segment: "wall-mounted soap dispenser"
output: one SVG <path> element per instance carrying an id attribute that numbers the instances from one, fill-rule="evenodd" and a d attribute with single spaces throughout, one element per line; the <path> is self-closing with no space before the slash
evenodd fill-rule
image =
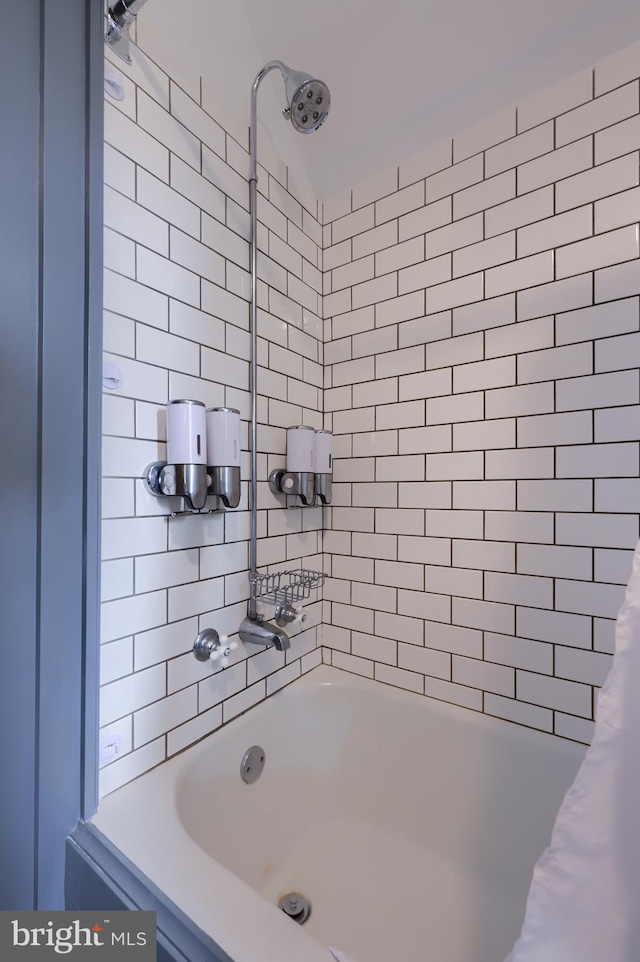
<path id="1" fill-rule="evenodd" d="M 206 439 L 206 411 L 203 402 L 182 399 L 167 402 L 167 462 L 155 462 L 147 470 L 147 484 L 152 493 L 159 496 L 177 496 L 182 498 L 188 510 L 199 511 L 205 507 L 208 494 Z"/>
<path id="2" fill-rule="evenodd" d="M 241 495 L 240 444 L 240 434 L 241 420 L 239 411 L 231 408 L 208 408 L 206 414 L 207 459 L 210 482 L 209 493 L 220 497 L 227 508 L 236 508 L 239 504 Z"/>
<path id="3" fill-rule="evenodd" d="M 331 431 L 321 430 L 315 432 L 315 482 L 316 492 L 322 504 L 327 505 L 331 503 L 332 497 L 332 444 L 333 436 Z"/>
<path id="4" fill-rule="evenodd" d="M 271 472 L 269 479 L 269 486 L 274 493 L 281 493 L 289 495 L 297 495 L 305 505 L 313 505 L 315 498 L 315 430 L 309 426 L 298 425 L 287 428 L 287 449 L 286 470 L 278 469 Z"/>

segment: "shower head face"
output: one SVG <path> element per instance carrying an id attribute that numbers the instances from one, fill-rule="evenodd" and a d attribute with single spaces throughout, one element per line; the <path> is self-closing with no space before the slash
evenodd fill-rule
<path id="1" fill-rule="evenodd" d="M 329 112 L 331 101 L 329 89 L 325 83 L 299 71 L 291 71 L 286 80 L 286 92 L 289 105 L 285 112 L 296 130 L 302 133 L 310 133 L 316 131 L 325 121 Z"/>

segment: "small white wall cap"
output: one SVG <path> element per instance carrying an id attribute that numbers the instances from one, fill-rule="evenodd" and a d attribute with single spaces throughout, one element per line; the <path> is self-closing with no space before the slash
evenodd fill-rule
<path id="1" fill-rule="evenodd" d="M 111 97 L 117 101 L 123 101 L 125 98 L 124 84 L 122 74 L 112 65 L 108 62 L 105 62 L 104 83 L 105 92 Z"/>

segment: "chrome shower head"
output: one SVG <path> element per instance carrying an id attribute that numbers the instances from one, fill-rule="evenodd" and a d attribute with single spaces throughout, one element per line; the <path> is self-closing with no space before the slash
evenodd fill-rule
<path id="1" fill-rule="evenodd" d="M 286 68 L 286 74 L 283 70 L 288 105 L 283 112 L 284 117 L 290 119 L 295 129 L 302 133 L 310 133 L 316 131 L 324 122 L 328 115 L 331 103 L 330 93 L 326 84 L 301 71 L 296 71 Z"/>

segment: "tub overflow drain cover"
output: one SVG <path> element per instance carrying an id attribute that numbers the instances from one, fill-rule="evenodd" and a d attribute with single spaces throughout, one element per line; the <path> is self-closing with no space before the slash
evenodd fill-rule
<path id="1" fill-rule="evenodd" d="M 265 762 L 265 751 L 259 746 L 255 745 L 246 750 L 241 762 L 240 771 L 242 779 L 248 784 L 252 784 L 261 776 Z"/>
<path id="2" fill-rule="evenodd" d="M 296 892 L 291 892 L 281 897 L 278 904 L 279 908 L 295 921 L 299 924 L 303 924 L 308 919 L 311 912 L 311 906 L 309 901 L 302 895 Z"/>

